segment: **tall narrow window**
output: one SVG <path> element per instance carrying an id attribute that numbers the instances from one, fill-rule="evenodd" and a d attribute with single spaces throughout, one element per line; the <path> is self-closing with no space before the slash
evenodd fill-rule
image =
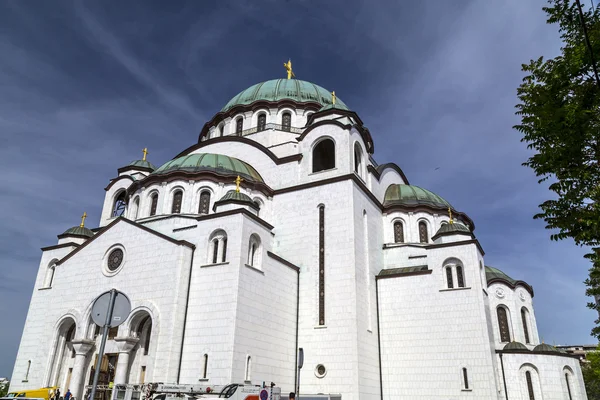
<path id="1" fill-rule="evenodd" d="M 325 299 L 325 292 L 324 294 L 325 286 L 325 258 L 324 241 L 325 237 L 324 230 L 324 206 L 320 206 L 319 209 L 319 325 L 324 325 L 325 323 L 324 316 L 325 318 L 325 307 L 324 303 Z"/>
<path id="2" fill-rule="evenodd" d="M 136 220 L 137 220 L 138 217 L 139 205 L 140 202 L 139 197 L 136 197 L 133 204 L 134 204 L 133 219 Z"/>
<path id="3" fill-rule="evenodd" d="M 207 379 L 208 360 L 208 354 L 204 354 L 203 359 L 203 372 L 202 377 L 203 379 Z"/>
<path id="4" fill-rule="evenodd" d="M 503 307 L 499 306 L 497 309 L 497 315 L 499 327 L 500 335 L 501 342 L 510 342 L 510 333 L 508 319 L 507 310 Z"/>
<path id="5" fill-rule="evenodd" d="M 397 243 L 402 243 L 404 242 L 404 238 L 403 223 L 400 221 L 395 221 L 394 224 L 394 242 Z"/>
<path id="6" fill-rule="evenodd" d="M 330 139 L 325 139 L 320 142 L 314 147 L 313 152 L 313 172 L 317 172 L 321 171 L 335 168 L 335 146 L 334 142 Z"/>
<path id="7" fill-rule="evenodd" d="M 52 287 L 54 275 L 55 273 L 55 267 L 54 260 L 48 267 L 46 271 L 46 274 L 44 282 L 44 287 L 48 287 L 46 288 Z"/>
<path id="8" fill-rule="evenodd" d="M 291 131 L 291 115 L 289 112 L 285 112 L 282 116 L 282 130 L 287 132 Z"/>
<path id="9" fill-rule="evenodd" d="M 467 368 L 462 368 L 463 375 L 463 379 L 464 389 L 469 389 L 469 385 L 468 378 Z"/>
<path id="10" fill-rule="evenodd" d="M 452 268 L 451 266 L 448 266 L 445 268 L 446 272 L 447 286 L 448 288 L 452 288 L 454 287 L 453 283 Z"/>
<path id="11" fill-rule="evenodd" d="M 529 400 L 535 400 L 535 398 L 532 380 L 530 371 L 526 371 L 525 376 L 526 374 L 526 381 L 529 398 Z"/>
<path id="12" fill-rule="evenodd" d="M 116 217 L 122 216 L 125 211 L 126 207 L 126 203 L 125 201 L 126 197 L 126 193 L 127 192 L 123 191 L 116 196 L 113 208 L 113 212 L 111 216 Z"/>
<path id="13" fill-rule="evenodd" d="M 218 255 L 219 243 L 219 239 L 214 239 L 213 242 L 213 254 L 212 263 L 215 264 L 218 262 Z"/>
<path id="14" fill-rule="evenodd" d="M 248 263 L 250 266 L 254 266 L 254 259 L 256 251 L 256 246 L 253 242 L 250 247 L 250 249 Z"/>
<path id="15" fill-rule="evenodd" d="M 181 209 L 183 193 L 181 190 L 177 190 L 173 195 L 173 200 L 171 213 L 175 214 L 176 213 L 180 213 Z"/>
<path id="16" fill-rule="evenodd" d="M 145 323 L 144 324 L 145 337 L 144 339 L 143 352 L 144 356 L 149 354 L 150 342 L 152 331 L 152 321 L 149 316 L 147 319 Z"/>
<path id="17" fill-rule="evenodd" d="M 26 373 L 24 380 L 26 383 L 28 380 L 28 376 L 30 371 L 31 361 L 32 360 L 28 360 L 28 363 Z"/>
<path id="18" fill-rule="evenodd" d="M 236 120 L 236 135 L 241 136 L 241 135 L 243 128 L 243 120 L 241 117 Z"/>
<path id="19" fill-rule="evenodd" d="M 525 339 L 526 344 L 530 344 L 530 340 L 528 328 L 528 312 L 527 310 L 524 306 L 521 310 L 521 313 L 523 328 Z"/>
<path id="20" fill-rule="evenodd" d="M 227 235 L 225 231 L 221 230 L 216 230 L 218 231 L 213 232 L 209 238 L 208 245 L 209 243 L 207 262 L 214 264 L 226 261 L 227 253 Z"/>
<path id="21" fill-rule="evenodd" d="M 207 214 L 209 213 L 210 201 L 210 192 L 206 190 L 202 192 L 201 191 L 199 209 L 199 214 Z"/>
<path id="22" fill-rule="evenodd" d="M 152 216 L 156 215 L 157 209 L 158 199 L 158 195 L 159 194 L 155 193 L 151 196 L 151 201 L 150 216 Z"/>
<path id="23" fill-rule="evenodd" d="M 224 134 L 224 126 L 225 125 L 221 124 L 218 129 L 219 131 L 219 137 L 222 137 Z"/>
<path id="24" fill-rule="evenodd" d="M 356 142 L 354 152 L 354 171 L 362 177 L 362 153 L 359 145 Z"/>
<path id="25" fill-rule="evenodd" d="M 249 382 L 250 380 L 251 382 L 251 356 L 247 356 L 246 364 L 246 368 L 245 381 Z"/>
<path id="26" fill-rule="evenodd" d="M 258 116 L 257 130 L 258 132 L 262 131 L 266 129 L 266 114 L 262 113 Z"/>
<path id="27" fill-rule="evenodd" d="M 420 221 L 418 225 L 419 229 L 419 237 L 420 243 L 428 243 L 428 238 L 427 225 L 424 221 Z"/>
<path id="28" fill-rule="evenodd" d="M 572 400 L 572 396 L 570 387 L 569 374 L 567 373 L 565 373 L 566 386 L 567 388 L 568 396 L 569 400 Z"/>
<path id="29" fill-rule="evenodd" d="M 465 287 L 463 272 L 463 269 L 461 265 L 457 265 L 456 267 L 457 281 L 458 287 L 461 287 L 459 288 Z"/>
<path id="30" fill-rule="evenodd" d="M 222 240 L 223 246 L 223 250 L 221 262 L 225 262 L 226 261 L 227 251 L 227 237 L 224 237 Z"/>
<path id="31" fill-rule="evenodd" d="M 140 377 L 139 383 L 142 384 L 146 383 L 145 382 L 146 366 L 142 366 L 141 368 Z"/>

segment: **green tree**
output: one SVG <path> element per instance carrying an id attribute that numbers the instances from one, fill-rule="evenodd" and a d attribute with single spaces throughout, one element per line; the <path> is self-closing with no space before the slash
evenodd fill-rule
<path id="1" fill-rule="evenodd" d="M 582 366 L 582 371 L 588 400 L 600 400 L 600 352 L 596 351 L 594 352 L 588 353 L 586 357 L 588 362 Z"/>
<path id="2" fill-rule="evenodd" d="M 514 128 L 522 134 L 522 140 L 534 153 L 524 164 L 535 171 L 540 183 L 548 180 L 550 190 L 556 195 L 539 205 L 542 211 L 533 217 L 545 220 L 547 229 L 555 230 L 551 235 L 551 240 L 573 239 L 577 245 L 588 246 L 591 250 L 586 256 L 592 263 L 586 285 L 586 295 L 600 295 L 600 111 L 600 86 L 596 79 L 592 54 L 600 56 L 600 15 L 598 10 L 583 10 L 590 46 L 586 41 L 577 4 L 569 0 L 548 0 L 549 6 L 542 8 L 547 14 L 547 22 L 558 26 L 562 43 L 559 56 L 546 60 L 541 57 L 521 66 L 526 75 L 517 91 L 519 100 L 517 115 L 521 117 L 521 123 Z M 599 319 L 592 331 L 593 335 L 600 338 Z M 599 305 L 590 301 L 588 307 L 598 310 Z"/>
<path id="3" fill-rule="evenodd" d="M 6 396 L 8 392 L 9 386 L 9 384 L 5 384 L 7 385 L 0 385 L 0 398 Z"/>

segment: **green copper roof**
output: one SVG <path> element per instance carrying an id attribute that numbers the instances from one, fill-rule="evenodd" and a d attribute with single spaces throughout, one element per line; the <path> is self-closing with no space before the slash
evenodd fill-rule
<path id="1" fill-rule="evenodd" d="M 556 347 L 543 343 L 540 344 L 534 347 L 533 351 L 540 352 L 559 352 L 559 351 Z"/>
<path id="2" fill-rule="evenodd" d="M 63 235 L 75 235 L 91 237 L 95 234 L 89 229 L 85 227 L 77 226 L 74 227 L 70 228 L 63 233 Z"/>
<path id="3" fill-rule="evenodd" d="M 503 350 L 522 351 L 529 351 L 529 349 L 523 344 L 519 342 L 513 341 L 509 343 L 503 348 Z"/>
<path id="4" fill-rule="evenodd" d="M 153 165 L 153 164 L 146 160 L 135 160 L 128 164 L 128 166 L 138 167 L 147 168 L 154 170 L 157 168 Z"/>
<path id="5" fill-rule="evenodd" d="M 391 184 L 387 189 L 384 198 L 384 206 L 397 204 L 411 206 L 417 206 L 422 205 L 446 209 L 451 206 L 445 199 L 428 190 L 416 186 L 400 184 Z"/>
<path id="6" fill-rule="evenodd" d="M 434 237 L 441 234 L 448 234 L 452 233 L 457 232 L 471 233 L 469 229 L 464 225 L 460 223 L 454 221 L 451 225 L 450 223 L 443 224 L 434 236 Z"/>
<path id="7" fill-rule="evenodd" d="M 244 90 L 234 97 L 220 110 L 224 112 L 238 105 L 248 105 L 260 100 L 267 101 L 277 101 L 285 99 L 289 99 L 300 103 L 313 102 L 320 103 L 323 107 L 332 103 L 332 96 L 329 91 L 315 84 L 297 79 L 275 79 L 256 84 Z M 348 109 L 344 102 L 336 97 L 336 107 L 342 109 Z"/>
<path id="8" fill-rule="evenodd" d="M 151 174 L 158 174 L 176 171 L 195 172 L 211 171 L 212 172 L 230 175 L 238 175 L 245 179 L 252 180 L 258 182 L 264 182 L 259 173 L 249 164 L 236 158 L 218 154 L 204 153 L 196 153 L 174 159 L 164 164 Z"/>
<path id="9" fill-rule="evenodd" d="M 348 110 L 347 107 L 343 106 L 343 107 L 339 105 L 337 99 L 336 100 L 336 104 L 330 104 L 323 106 L 320 110 L 319 108 L 319 112 L 324 111 L 331 109 L 337 109 L 344 110 Z"/>
<path id="10" fill-rule="evenodd" d="M 240 192 L 236 192 L 236 190 L 230 190 L 219 200 L 221 201 L 234 200 L 239 201 L 243 201 L 253 203 L 253 201 L 249 196 L 245 194 Z"/>
<path id="11" fill-rule="evenodd" d="M 508 282 L 512 285 L 514 286 L 515 285 L 517 281 L 510 277 L 500 270 L 496 268 L 487 266 L 485 267 L 486 279 L 488 283 L 493 280 L 499 279 Z"/>

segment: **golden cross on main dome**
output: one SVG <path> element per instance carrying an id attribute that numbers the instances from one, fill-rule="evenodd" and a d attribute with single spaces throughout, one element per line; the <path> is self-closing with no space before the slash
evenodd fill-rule
<path id="1" fill-rule="evenodd" d="M 239 193 L 240 191 L 240 183 L 244 180 L 238 175 L 234 182 L 236 183 L 236 192 Z"/>
<path id="2" fill-rule="evenodd" d="M 146 161 L 146 159 L 148 152 L 147 148 L 144 148 L 143 151 L 143 161 Z"/>
<path id="3" fill-rule="evenodd" d="M 448 207 L 449 219 L 449 223 L 452 224 L 453 224 L 453 220 L 451 207 Z"/>
<path id="4" fill-rule="evenodd" d="M 288 61 L 288 62 L 283 64 L 286 69 L 287 73 L 287 79 L 291 79 L 293 76 L 295 79 L 295 75 L 294 72 L 292 70 L 292 63 L 290 58 Z"/>
<path id="5" fill-rule="evenodd" d="M 81 226 L 83 229 L 85 220 L 87 218 L 87 214 L 88 213 L 84 212 L 81 218 L 80 228 Z"/>
<path id="6" fill-rule="evenodd" d="M 332 99 L 332 104 L 335 105 L 336 103 L 336 95 L 334 90 L 332 93 L 331 91 Z"/>

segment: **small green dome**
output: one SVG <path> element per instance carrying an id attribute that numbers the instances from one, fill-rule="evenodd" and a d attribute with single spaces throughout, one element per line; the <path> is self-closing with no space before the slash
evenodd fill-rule
<path id="1" fill-rule="evenodd" d="M 529 350 L 525 345 L 520 342 L 514 341 L 513 341 L 509 343 L 503 348 L 503 350 L 522 351 L 529 351 Z"/>
<path id="2" fill-rule="evenodd" d="M 556 347 L 543 343 L 540 344 L 534 347 L 533 351 L 538 352 L 549 352 L 558 353 L 559 351 Z"/>
<path id="3" fill-rule="evenodd" d="M 222 202 L 230 200 L 241 201 L 249 202 L 253 203 L 253 200 L 246 194 L 239 192 L 235 190 L 230 190 L 219 200 Z"/>
<path id="4" fill-rule="evenodd" d="M 257 182 L 264 182 L 259 173 L 249 164 L 236 158 L 218 154 L 204 153 L 196 153 L 176 158 L 164 164 L 153 172 L 151 175 L 168 173 L 173 171 L 192 172 L 202 172 L 207 171 L 230 175 L 238 175 L 245 179 Z"/>
<path id="5" fill-rule="evenodd" d="M 498 280 L 509 282 L 513 287 L 517 282 L 518 281 L 510 277 L 506 274 L 500 270 L 496 268 L 488 266 L 485 267 L 486 279 L 488 283 L 488 285 L 491 281 Z"/>
<path id="6" fill-rule="evenodd" d="M 467 227 L 461 223 L 457 222 L 452 222 L 454 223 L 449 223 L 443 224 L 437 232 L 436 235 L 445 233 L 456 232 L 460 232 L 471 233 L 468 227 Z"/>
<path id="7" fill-rule="evenodd" d="M 77 226 L 70 228 L 63 233 L 63 235 L 73 235 L 90 237 L 94 236 L 94 233 L 89 229 L 85 227 Z"/>
<path id="8" fill-rule="evenodd" d="M 387 189 L 384 198 L 383 206 L 396 205 L 417 206 L 421 205 L 445 209 L 452 207 L 445 199 L 428 190 L 416 186 L 401 184 L 391 184 Z"/>
<path id="9" fill-rule="evenodd" d="M 234 107 L 240 105 L 248 105 L 258 101 L 277 101 L 287 99 L 300 103 L 315 102 L 325 106 L 332 103 L 332 96 L 329 91 L 315 84 L 309 82 L 296 79 L 275 79 L 256 84 L 244 90 L 230 100 L 220 111 L 225 112 Z M 346 105 L 337 97 L 336 102 L 337 108 L 347 110 Z"/>
<path id="10" fill-rule="evenodd" d="M 128 166 L 135 167 L 147 168 L 153 170 L 157 169 L 156 168 L 153 164 L 146 160 L 135 160 L 128 164 Z"/>
<path id="11" fill-rule="evenodd" d="M 337 99 L 336 100 L 336 104 L 329 104 L 322 107 L 322 108 L 318 110 L 319 112 L 328 110 L 332 109 L 347 110 L 348 110 L 345 106 L 343 107 L 338 104 Z"/>

